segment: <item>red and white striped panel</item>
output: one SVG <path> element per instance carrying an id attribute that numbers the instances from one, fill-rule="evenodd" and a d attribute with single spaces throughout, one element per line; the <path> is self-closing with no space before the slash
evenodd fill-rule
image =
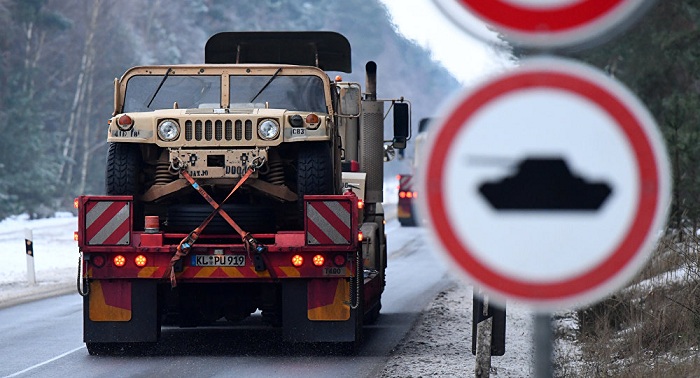
<path id="1" fill-rule="evenodd" d="M 307 201 L 306 206 L 307 225 L 306 230 L 306 240 L 308 245 L 350 244 L 353 239 L 351 225 L 352 203 L 349 201 L 337 201 L 315 200 L 313 201 Z"/>
<path id="2" fill-rule="evenodd" d="M 128 201 L 90 201 L 86 203 L 85 220 L 85 236 L 87 244 L 92 245 L 128 245 L 130 242 L 130 207 Z"/>
<path id="3" fill-rule="evenodd" d="M 412 176 L 410 175 L 403 175 L 400 177 L 399 184 L 399 190 L 406 191 L 412 191 Z"/>

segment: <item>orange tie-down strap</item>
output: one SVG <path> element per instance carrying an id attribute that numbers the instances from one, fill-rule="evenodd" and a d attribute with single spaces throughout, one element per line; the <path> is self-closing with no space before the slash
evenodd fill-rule
<path id="1" fill-rule="evenodd" d="M 223 201 L 219 204 L 196 182 L 186 170 L 182 169 L 180 173 L 191 185 L 214 209 L 204 221 L 181 241 L 177 248 L 176 252 L 170 261 L 170 279 L 172 288 L 177 286 L 174 267 L 177 262 L 183 257 L 187 255 L 192 246 L 197 240 L 199 236 L 217 213 L 221 215 L 236 231 L 241 237 L 245 243 L 247 248 L 254 247 L 259 248 L 259 244 L 232 219 L 221 207 L 232 195 L 250 176 L 254 172 L 254 168 L 250 167 Z"/>

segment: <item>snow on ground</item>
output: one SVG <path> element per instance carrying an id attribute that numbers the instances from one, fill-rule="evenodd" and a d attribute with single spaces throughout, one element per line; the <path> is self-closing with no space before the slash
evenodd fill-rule
<path id="1" fill-rule="evenodd" d="M 0 259 L 3 263 L 3 267 L 0 271 L 0 308 L 31 299 L 35 299 L 59 293 L 66 293 L 75 287 L 78 265 L 78 251 L 77 242 L 73 240 L 73 232 L 77 230 L 77 217 L 67 213 L 58 213 L 56 217 L 47 219 L 29 220 L 27 215 L 22 215 L 8 218 L 0 222 L 0 243 L 3 247 L 0 251 Z M 25 233 L 27 229 L 32 230 L 33 238 L 34 262 L 36 285 L 30 285 L 27 276 L 27 259 L 25 243 Z"/>
<path id="2" fill-rule="evenodd" d="M 474 376 L 475 366 L 475 357 L 471 354 L 472 310 L 472 288 L 456 279 L 452 287 L 440 293 L 426 309 L 405 339 L 394 349 L 380 377 L 423 377 L 427 376 L 446 377 L 459 377 Z M 492 357 L 491 377 L 519 378 L 533 376 L 531 362 L 532 354 L 532 322 L 533 314 L 522 306 L 515 303 L 508 303 L 506 313 L 506 355 Z"/>

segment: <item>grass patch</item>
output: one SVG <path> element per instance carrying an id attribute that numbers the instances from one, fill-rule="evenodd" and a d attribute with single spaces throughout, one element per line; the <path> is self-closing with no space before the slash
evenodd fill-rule
<path id="1" fill-rule="evenodd" d="M 698 353 L 700 341 L 700 239 L 695 234 L 687 234 L 680 238 L 676 235 L 663 237 L 649 262 L 628 286 L 595 305 L 579 310 L 571 316 L 579 323 L 573 337 L 579 351 L 575 359 L 569 352 L 558 351 L 555 364 L 558 376 L 571 376 L 592 377 L 685 377 L 696 376 L 700 370 L 700 359 Z M 558 338 L 572 337 L 560 334 Z"/>

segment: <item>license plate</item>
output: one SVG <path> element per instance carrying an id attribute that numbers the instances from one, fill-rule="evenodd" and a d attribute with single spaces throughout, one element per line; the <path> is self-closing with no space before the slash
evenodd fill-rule
<path id="1" fill-rule="evenodd" d="M 209 266 L 228 267 L 230 266 L 235 267 L 246 266 L 246 259 L 245 255 L 193 255 L 191 258 L 191 266 Z"/>

